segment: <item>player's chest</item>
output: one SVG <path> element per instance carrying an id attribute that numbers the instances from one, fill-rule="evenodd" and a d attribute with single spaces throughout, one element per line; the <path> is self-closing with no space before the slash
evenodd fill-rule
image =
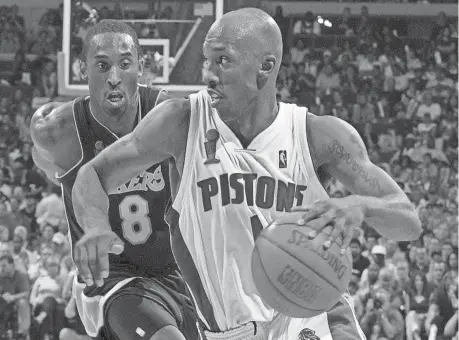
<path id="1" fill-rule="evenodd" d="M 295 205 L 301 205 L 308 186 L 308 176 L 301 163 L 301 159 L 293 148 L 278 149 L 273 147 L 265 150 L 240 149 L 228 143 L 219 148 L 211 159 L 208 154 L 196 158 L 193 186 L 197 200 L 201 202 L 204 212 L 210 212 L 216 206 L 222 206 L 226 210 L 236 209 L 241 204 L 260 208 L 266 210 L 275 210 L 284 211 Z"/>

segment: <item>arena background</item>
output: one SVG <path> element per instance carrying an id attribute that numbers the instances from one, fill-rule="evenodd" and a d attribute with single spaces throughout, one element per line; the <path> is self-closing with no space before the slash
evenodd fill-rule
<path id="1" fill-rule="evenodd" d="M 350 289 L 364 333 L 372 340 L 457 340 L 458 196 L 458 90 L 457 28 L 458 6 L 456 1 L 279 1 L 259 0 L 153 1 L 89 0 L 85 2 L 66 0 L 0 0 L 0 257 L 8 253 L 14 257 L 14 271 L 23 275 L 22 287 L 31 297 L 20 305 L 7 304 L 5 293 L 10 289 L 0 271 L 0 339 L 23 339 L 17 334 L 21 324 L 29 332 L 32 339 L 87 339 L 69 302 L 69 284 L 73 267 L 68 255 L 67 225 L 59 192 L 34 165 L 31 156 L 31 141 L 28 128 L 33 112 L 45 102 L 69 100 L 88 93 L 86 80 L 80 76 L 78 59 L 83 36 L 88 27 L 101 18 L 115 18 L 130 22 L 138 32 L 147 66 L 142 82 L 169 89 L 173 94 L 182 95 L 201 89 L 202 41 L 212 22 L 227 11 L 249 6 L 262 8 L 272 15 L 281 28 L 284 42 L 284 54 L 277 83 L 278 99 L 306 106 L 316 115 L 332 115 L 347 121 L 357 129 L 369 151 L 371 160 L 390 174 L 410 198 L 422 221 L 423 233 L 419 240 L 411 242 L 394 242 L 380 237 L 366 225 L 354 234 L 352 243 L 354 274 Z M 54 309 L 44 312 L 38 308 L 38 288 L 45 280 L 55 280 L 61 293 L 56 293 Z M 378 305 L 381 291 L 389 293 L 390 301 L 387 311 L 389 325 L 381 320 Z M 349 194 L 339 182 L 333 181 L 328 189 L 331 197 L 342 197 Z M 30 326 L 21 323 L 16 315 L 20 311 L 29 316 Z M 58 276 L 48 270 L 47 263 L 59 264 Z M 306 330 L 301 339 L 317 339 Z M 439 307 L 437 313 L 429 309 L 433 304 Z M 50 313 L 61 322 L 51 322 Z"/>

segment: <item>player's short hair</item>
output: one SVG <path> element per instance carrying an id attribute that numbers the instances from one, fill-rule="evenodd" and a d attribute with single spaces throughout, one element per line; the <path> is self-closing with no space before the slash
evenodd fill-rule
<path id="1" fill-rule="evenodd" d="M 140 59 L 140 46 L 137 34 L 135 30 L 130 26 L 124 22 L 119 20 L 109 19 L 104 19 L 99 22 L 90 28 L 85 36 L 82 51 L 82 59 L 85 60 L 89 49 L 92 38 L 96 35 L 106 33 L 115 33 L 126 34 L 132 37 L 133 41 L 135 45 L 138 56 Z"/>

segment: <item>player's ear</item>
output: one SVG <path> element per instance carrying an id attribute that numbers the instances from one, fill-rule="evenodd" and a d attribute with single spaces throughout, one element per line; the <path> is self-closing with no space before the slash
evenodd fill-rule
<path id="1" fill-rule="evenodd" d="M 263 58 L 259 72 L 258 71 L 257 84 L 259 89 L 263 88 L 266 83 L 267 80 L 270 75 L 275 69 L 276 63 L 277 65 L 277 60 L 275 56 L 273 55 L 268 55 Z"/>
<path id="2" fill-rule="evenodd" d="M 80 79 L 84 80 L 87 79 L 87 65 L 85 61 L 80 59 L 79 64 L 80 62 Z"/>

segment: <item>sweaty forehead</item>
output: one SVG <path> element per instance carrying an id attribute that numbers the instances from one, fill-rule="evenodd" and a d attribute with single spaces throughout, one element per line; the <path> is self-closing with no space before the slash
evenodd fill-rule
<path id="1" fill-rule="evenodd" d="M 136 51 L 135 44 L 132 37 L 128 34 L 122 33 L 116 33 L 108 32 L 94 35 L 90 41 L 90 47 L 94 54 L 103 53 L 120 53 L 120 54 L 129 52 L 135 56 Z"/>

